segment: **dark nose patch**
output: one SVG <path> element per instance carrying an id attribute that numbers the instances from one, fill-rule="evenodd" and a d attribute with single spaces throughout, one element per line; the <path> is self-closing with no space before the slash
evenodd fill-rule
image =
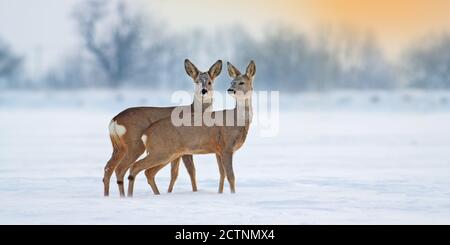
<path id="1" fill-rule="evenodd" d="M 234 89 L 229 89 L 226 91 L 231 92 L 235 92 Z"/>
<path id="2" fill-rule="evenodd" d="M 201 92 L 203 95 L 207 93 L 208 91 L 206 89 L 202 89 Z"/>

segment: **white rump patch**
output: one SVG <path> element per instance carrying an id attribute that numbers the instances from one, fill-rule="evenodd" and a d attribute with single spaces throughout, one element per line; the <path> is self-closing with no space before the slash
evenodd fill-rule
<path id="1" fill-rule="evenodd" d="M 136 161 L 138 161 L 144 159 L 148 154 L 148 152 L 144 152 Z"/>
<path id="2" fill-rule="evenodd" d="M 126 132 L 126 130 L 125 126 L 118 124 L 117 121 L 111 121 L 110 126 L 109 124 L 109 129 L 110 135 L 117 135 L 119 137 L 123 136 Z"/>
<path id="3" fill-rule="evenodd" d="M 146 145 L 147 141 L 147 137 L 144 133 L 144 135 L 142 135 L 141 139 L 144 145 Z"/>
<path id="4" fill-rule="evenodd" d="M 109 131 L 110 135 L 115 135 L 115 121 L 111 121 L 109 125 Z"/>
<path id="5" fill-rule="evenodd" d="M 135 161 L 138 161 L 144 159 L 148 154 L 148 153 L 146 149 L 145 152 Z M 147 141 L 147 135 L 143 134 L 141 137 L 141 139 L 144 145 L 146 145 Z"/>
<path id="6" fill-rule="evenodd" d="M 123 136 L 126 132 L 126 130 L 125 126 L 123 126 L 119 124 L 118 125 L 116 121 L 116 123 L 115 130 L 117 134 L 119 137 Z"/>

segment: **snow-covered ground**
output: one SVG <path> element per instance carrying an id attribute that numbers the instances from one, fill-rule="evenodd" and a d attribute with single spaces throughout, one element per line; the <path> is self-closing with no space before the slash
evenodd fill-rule
<path id="1" fill-rule="evenodd" d="M 419 94 L 415 92 L 387 94 L 379 92 L 357 95 L 351 93 L 331 94 L 306 94 L 281 96 L 288 109 L 281 110 L 279 135 L 272 138 L 261 137 L 257 129 L 253 128 L 244 147 L 236 154 L 234 167 L 237 180 L 237 194 L 231 195 L 226 184 L 226 194 L 216 194 L 219 179 L 215 157 L 211 155 L 195 156 L 199 192 L 191 193 L 187 172 L 182 167 L 174 193 L 154 196 L 142 175 L 138 175 L 134 199 L 120 199 L 113 178 L 111 198 L 103 197 L 102 170 L 111 153 L 107 127 L 110 118 L 125 106 L 140 104 L 163 104 L 168 101 L 154 99 L 167 96 L 163 94 L 147 96 L 143 91 L 136 97 L 108 92 L 98 93 L 92 92 L 31 93 L 8 92 L 0 94 L 0 224 L 381 224 L 450 224 L 450 109 L 450 94 Z M 165 167 L 156 178 L 161 191 L 167 188 L 169 180 L 169 168 Z"/>

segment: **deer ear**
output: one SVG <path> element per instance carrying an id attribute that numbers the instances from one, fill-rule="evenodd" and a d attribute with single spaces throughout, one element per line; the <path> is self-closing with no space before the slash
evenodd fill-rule
<path id="1" fill-rule="evenodd" d="M 185 59 L 185 70 L 186 72 L 191 78 L 196 79 L 199 73 L 199 71 L 196 67 L 189 59 Z"/>
<path id="2" fill-rule="evenodd" d="M 213 79 L 217 77 L 221 72 L 222 68 L 222 62 L 223 61 L 219 60 L 215 62 L 211 67 L 208 72 L 209 75 L 211 79 Z"/>
<path id="3" fill-rule="evenodd" d="M 256 70 L 256 66 L 254 61 L 252 59 L 246 69 L 246 74 L 249 78 L 253 78 L 255 76 Z"/>
<path id="4" fill-rule="evenodd" d="M 235 78 L 240 75 L 241 75 L 241 72 L 229 62 L 227 62 L 228 72 L 230 77 L 234 79 Z"/>

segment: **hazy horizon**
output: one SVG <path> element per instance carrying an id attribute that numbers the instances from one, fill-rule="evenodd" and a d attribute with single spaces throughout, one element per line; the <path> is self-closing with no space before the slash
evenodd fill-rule
<path id="1" fill-rule="evenodd" d="M 150 1 L 142 0 L 127 0 L 133 8 L 162 21 L 163 25 L 174 32 L 184 31 L 197 28 L 209 31 L 232 25 L 240 25 L 255 35 L 260 35 L 269 24 L 282 24 L 307 33 L 314 33 L 318 27 L 325 25 L 344 26 L 363 31 L 370 31 L 375 34 L 380 45 L 386 55 L 391 61 L 395 60 L 403 49 L 419 38 L 432 32 L 437 33 L 450 30 L 450 1 L 442 0 L 427 1 L 423 0 L 374 1 L 366 0 L 305 0 L 299 1 L 291 0 L 277 1 L 271 0 L 261 1 L 255 0 L 239 1 L 235 0 L 223 1 L 215 1 L 197 0 L 193 1 L 159 0 Z M 80 43 L 75 24 L 71 17 L 73 5 L 80 1 L 74 0 L 63 1 L 53 0 L 32 1 L 20 0 L 11 1 L 5 0 L 0 0 L 0 37 L 8 42 L 16 53 L 27 57 L 26 66 L 31 73 L 38 74 L 57 64 L 62 58 L 73 50 Z"/>

